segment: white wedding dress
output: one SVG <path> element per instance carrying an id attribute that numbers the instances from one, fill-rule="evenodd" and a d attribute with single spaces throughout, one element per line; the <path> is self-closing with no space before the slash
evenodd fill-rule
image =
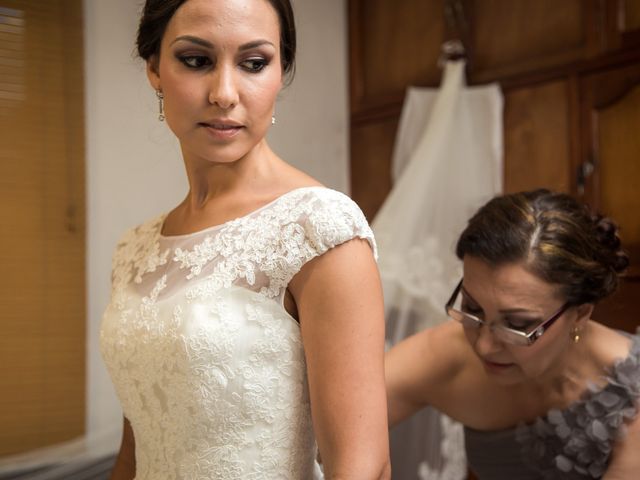
<path id="1" fill-rule="evenodd" d="M 101 352 L 135 436 L 137 480 L 190 479 L 257 479 L 308 480 L 321 475 L 315 462 L 316 447 L 312 426 L 304 352 L 298 323 L 283 309 L 284 294 L 289 282 L 305 263 L 353 237 L 367 239 L 375 252 L 374 237 L 360 209 L 344 194 L 322 187 L 305 187 L 290 192 L 246 216 L 189 235 L 162 236 L 163 215 L 128 232 L 118 244 L 113 262 L 112 297 L 104 316 L 101 331 Z"/>

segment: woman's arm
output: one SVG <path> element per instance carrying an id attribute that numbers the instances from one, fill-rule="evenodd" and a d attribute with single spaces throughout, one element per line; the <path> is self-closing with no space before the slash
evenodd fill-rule
<path id="1" fill-rule="evenodd" d="M 608 469 L 602 480 L 628 480 L 638 478 L 640 470 L 640 413 L 638 413 L 634 419 L 626 426 L 626 431 L 614 447 Z"/>
<path id="2" fill-rule="evenodd" d="M 135 441 L 133 431 L 129 422 L 124 416 L 123 418 L 123 431 L 120 449 L 113 469 L 111 473 L 110 480 L 132 480 L 135 476 L 136 471 L 135 454 Z"/>
<path id="3" fill-rule="evenodd" d="M 385 370 L 387 394 L 389 425 L 393 426 L 412 415 L 427 405 L 431 405 L 448 415 L 447 405 L 452 403 L 453 385 L 463 368 L 467 346 L 461 332 L 460 326 L 450 321 L 435 327 L 426 329 L 402 341 L 387 352 L 385 360 Z"/>
<path id="4" fill-rule="evenodd" d="M 351 240 L 329 251 L 306 264 L 288 285 L 298 308 L 307 366 L 313 422 L 326 478 L 330 480 L 345 479 L 369 480 L 390 478 L 390 470 L 384 370 L 384 317 L 381 287 L 377 268 L 369 244 L 362 240 Z"/>

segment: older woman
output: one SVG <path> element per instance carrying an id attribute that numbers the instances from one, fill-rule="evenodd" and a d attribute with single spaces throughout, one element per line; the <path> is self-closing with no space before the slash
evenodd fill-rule
<path id="1" fill-rule="evenodd" d="M 494 198 L 472 217 L 457 243 L 457 255 L 463 262 L 463 276 L 445 307 L 452 321 L 412 336 L 387 353 L 386 368 L 390 424 L 394 424 L 430 404 L 464 425 L 467 458 L 471 468 L 480 480 L 573 479 L 603 478 L 608 480 L 636 478 L 640 469 L 640 418 L 637 413 L 640 390 L 640 337 L 615 331 L 591 320 L 594 304 L 615 291 L 620 273 L 628 266 L 627 256 L 622 252 L 614 224 L 606 218 L 591 216 L 585 208 L 566 195 L 540 190 Z"/>

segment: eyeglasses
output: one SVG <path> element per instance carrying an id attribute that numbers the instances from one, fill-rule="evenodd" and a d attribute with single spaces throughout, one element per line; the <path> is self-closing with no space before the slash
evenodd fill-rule
<path id="1" fill-rule="evenodd" d="M 529 346 L 536 342 L 570 306 L 570 303 L 565 303 L 562 307 L 549 318 L 536 326 L 532 331 L 528 332 L 518 330 L 510 328 L 504 325 L 496 324 L 487 325 L 495 337 L 508 344 L 522 346 Z M 462 324 L 464 328 L 477 330 L 482 326 L 487 324 L 485 321 L 472 314 L 465 312 L 456 303 L 462 288 L 462 281 L 461 279 L 445 306 L 446 312 L 448 316 Z"/>

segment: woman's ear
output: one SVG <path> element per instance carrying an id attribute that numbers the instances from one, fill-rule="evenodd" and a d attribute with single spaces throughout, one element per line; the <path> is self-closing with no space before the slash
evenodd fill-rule
<path id="1" fill-rule="evenodd" d="M 590 319 L 594 309 L 594 304 L 590 303 L 586 303 L 576 307 L 576 314 L 577 312 L 576 321 L 576 326 L 581 327 Z"/>
<path id="2" fill-rule="evenodd" d="M 159 60 L 157 56 L 158 55 L 154 55 L 146 61 L 146 71 L 148 79 L 150 84 L 156 91 L 161 90 L 160 78 L 159 73 Z"/>

